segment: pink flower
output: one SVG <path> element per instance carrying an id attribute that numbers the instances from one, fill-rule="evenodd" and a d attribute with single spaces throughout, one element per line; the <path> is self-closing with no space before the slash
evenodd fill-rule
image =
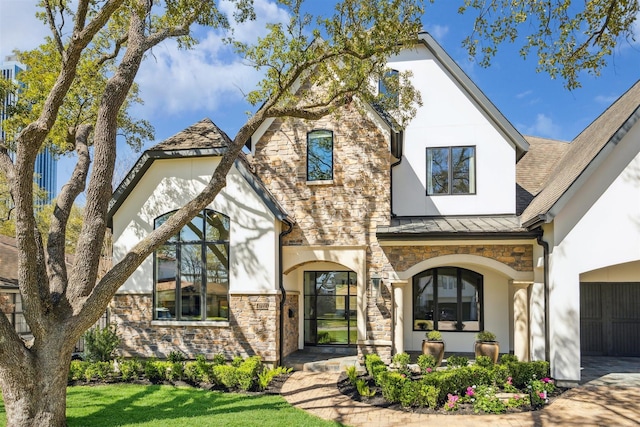
<path id="1" fill-rule="evenodd" d="M 512 385 L 512 377 L 508 377 L 507 379 L 507 383 L 508 385 Z"/>
<path id="2" fill-rule="evenodd" d="M 469 396 L 473 396 L 475 393 L 473 387 L 469 386 L 468 388 L 467 386 L 466 395 Z"/>
<path id="3" fill-rule="evenodd" d="M 429 367 L 426 369 L 427 373 L 431 373 L 432 371 L 432 369 L 433 368 Z"/>
<path id="4" fill-rule="evenodd" d="M 449 393 L 448 396 L 448 401 L 452 403 L 458 402 L 459 396 L 455 395 L 453 395 Z"/>
<path id="5" fill-rule="evenodd" d="M 543 378 L 542 381 L 542 382 L 547 383 L 549 383 L 553 381 L 550 378 L 546 377 L 547 378 Z"/>
<path id="6" fill-rule="evenodd" d="M 520 396 L 516 394 L 515 396 L 514 394 L 514 399 L 519 400 L 520 398 Z"/>
<path id="7" fill-rule="evenodd" d="M 542 391 L 544 392 L 539 392 L 538 394 L 540 398 L 544 400 L 547 396 L 546 391 Z"/>

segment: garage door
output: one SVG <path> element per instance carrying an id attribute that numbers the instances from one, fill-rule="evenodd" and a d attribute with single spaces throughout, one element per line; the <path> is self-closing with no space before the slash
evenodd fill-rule
<path id="1" fill-rule="evenodd" d="M 622 356 L 631 356 L 640 357 L 640 283 L 581 283 L 580 297 L 581 301 L 581 351 L 583 355 Z"/>

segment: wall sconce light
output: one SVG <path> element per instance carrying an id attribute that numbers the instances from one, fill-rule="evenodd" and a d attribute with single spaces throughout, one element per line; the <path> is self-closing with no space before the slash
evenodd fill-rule
<path id="1" fill-rule="evenodd" d="M 371 276 L 370 289 L 370 294 L 372 299 L 376 302 L 378 302 L 380 295 L 381 284 L 382 280 L 381 276 L 377 273 L 373 273 Z"/>

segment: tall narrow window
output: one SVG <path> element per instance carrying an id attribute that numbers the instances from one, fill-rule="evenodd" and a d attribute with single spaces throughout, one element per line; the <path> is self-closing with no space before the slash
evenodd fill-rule
<path id="1" fill-rule="evenodd" d="M 307 134 L 307 181 L 333 180 L 333 132 L 326 130 L 315 130 Z"/>
<path id="2" fill-rule="evenodd" d="M 428 270 L 413 277 L 413 312 L 414 330 L 469 331 L 480 331 L 482 327 L 483 276 L 470 270 L 454 267 L 441 267 Z"/>
<path id="3" fill-rule="evenodd" d="M 464 147 L 450 147 L 428 148 L 426 153 L 427 173 L 427 195 L 453 194 L 475 194 L 476 190 L 475 167 L 475 147 L 468 146 Z"/>
<path id="4" fill-rule="evenodd" d="M 229 320 L 228 298 L 229 277 L 228 273 L 229 259 L 229 217 L 207 209 L 200 213 L 186 225 L 182 229 L 179 234 L 171 238 L 155 252 L 155 302 L 154 319 L 195 321 L 208 320 Z M 155 229 L 163 224 L 174 212 L 158 217 L 155 221 Z"/>

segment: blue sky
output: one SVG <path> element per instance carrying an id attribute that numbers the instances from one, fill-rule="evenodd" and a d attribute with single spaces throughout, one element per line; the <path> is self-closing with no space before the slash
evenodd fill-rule
<path id="1" fill-rule="evenodd" d="M 635 23 L 636 41 L 622 41 L 600 78 L 585 74 L 581 77 L 582 87 L 570 92 L 565 89 L 561 80 L 552 80 L 548 75 L 535 73 L 536 57 L 524 61 L 518 54 L 518 47 L 504 44 L 489 68 L 482 68 L 468 58 L 460 43 L 471 31 L 472 16 L 461 16 L 456 11 L 462 1 L 436 0 L 435 4 L 428 4 L 423 20 L 423 25 L 515 127 L 523 134 L 566 140 L 572 139 L 640 78 L 640 22 Z M 149 120 L 156 129 L 156 139 L 145 146 L 147 148 L 205 117 L 209 117 L 232 137 L 243 123 L 252 107 L 244 101 L 244 94 L 252 90 L 260 79 L 260 74 L 237 57 L 222 43 L 219 34 L 199 28 L 197 35 L 202 42 L 191 51 L 180 51 L 171 40 L 155 48 L 140 70 L 137 78 L 145 104 L 131 111 L 135 116 Z M 35 48 L 47 33 L 47 28 L 34 18 L 36 0 L 0 0 L 0 54 L 3 59 L 15 49 Z M 255 0 L 257 20 L 237 28 L 236 35 L 249 43 L 264 32 L 265 23 L 287 18 L 270 0 Z M 123 176 L 139 155 L 124 148 L 119 154 L 117 174 Z M 64 184 L 74 163 L 73 159 L 63 158 L 59 163 L 58 188 Z M 309 0 L 310 8 L 315 13 L 330 13 L 333 1 Z"/>

